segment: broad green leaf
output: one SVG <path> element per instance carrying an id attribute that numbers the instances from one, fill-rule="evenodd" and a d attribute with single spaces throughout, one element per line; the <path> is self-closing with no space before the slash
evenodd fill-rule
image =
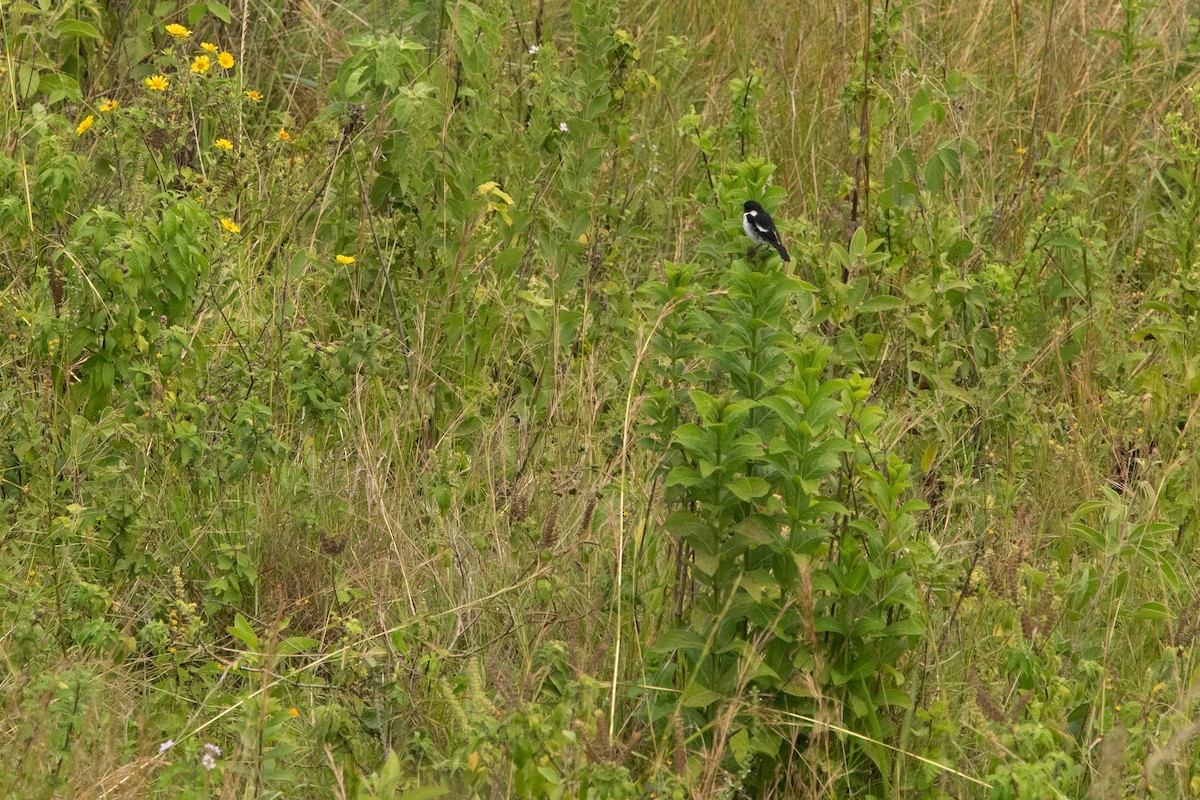
<path id="1" fill-rule="evenodd" d="M 693 650 L 699 652 L 706 646 L 705 637 L 695 631 L 685 628 L 675 628 L 660 635 L 654 642 L 651 649 L 656 652 L 663 653 L 672 652 L 678 650 Z"/>
<path id="2" fill-rule="evenodd" d="M 449 793 L 449 789 L 439 786 L 434 787 L 421 787 L 406 792 L 397 799 L 400 800 L 432 800 L 435 798 L 441 797 Z"/>
<path id="3" fill-rule="evenodd" d="M 693 682 L 683 691 L 681 699 L 681 704 L 686 707 L 697 708 L 704 708 L 721 699 L 721 695 L 714 691 L 702 686 L 697 682 Z"/>
<path id="4" fill-rule="evenodd" d="M 898 297 L 890 295 L 879 295 L 863 303 L 857 310 L 857 314 L 862 314 L 875 313 L 899 309 L 904 305 L 904 301 Z"/>
<path id="5" fill-rule="evenodd" d="M 247 646 L 251 650 L 256 652 L 259 648 L 259 639 L 244 616 L 239 613 L 235 615 L 235 620 L 233 625 L 227 628 L 227 632 Z"/>
<path id="6" fill-rule="evenodd" d="M 1168 607 L 1161 603 L 1157 602 L 1146 602 L 1139 606 L 1134 613 L 1134 617 L 1138 619 L 1160 621 L 1171 619 L 1172 615 Z"/>
<path id="7" fill-rule="evenodd" d="M 100 33 L 94 26 L 87 22 L 82 20 L 67 18 L 63 18 L 58 21 L 55 27 L 57 34 L 61 37 L 67 37 L 85 39 L 100 39 Z"/>
<path id="8" fill-rule="evenodd" d="M 225 5 L 219 2 L 214 2 L 213 0 L 209 0 L 207 6 L 209 13 L 216 17 L 226 24 L 231 24 L 232 18 L 230 9 Z"/>
<path id="9" fill-rule="evenodd" d="M 728 487 L 732 493 L 740 499 L 747 502 L 759 497 L 765 496 L 770 490 L 770 485 L 764 479 L 756 477 L 747 477 L 743 476 L 729 483 Z"/>

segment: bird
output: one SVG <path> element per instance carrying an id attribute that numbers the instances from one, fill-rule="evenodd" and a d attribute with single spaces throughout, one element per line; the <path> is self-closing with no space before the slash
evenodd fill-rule
<path id="1" fill-rule="evenodd" d="M 790 262 L 790 256 L 781 241 L 773 220 L 769 213 L 757 201 L 749 200 L 744 203 L 743 210 L 743 229 L 747 235 L 756 246 L 766 244 L 777 250 L 783 262 Z"/>

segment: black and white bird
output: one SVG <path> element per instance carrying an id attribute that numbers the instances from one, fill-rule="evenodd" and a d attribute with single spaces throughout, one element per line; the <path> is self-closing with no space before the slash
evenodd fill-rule
<path id="1" fill-rule="evenodd" d="M 757 201 L 749 200 L 744 203 L 743 228 L 747 236 L 754 242 L 756 246 L 766 244 L 776 249 L 784 262 L 790 262 L 789 254 L 782 243 L 772 218 L 768 212 Z"/>

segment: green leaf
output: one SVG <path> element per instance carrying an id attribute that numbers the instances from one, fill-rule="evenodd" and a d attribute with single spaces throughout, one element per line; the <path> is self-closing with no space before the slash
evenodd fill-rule
<path id="1" fill-rule="evenodd" d="M 702 430 L 695 423 L 686 423 L 675 430 L 673 437 L 673 443 L 680 445 L 686 450 L 694 454 L 707 455 L 713 448 L 712 435 Z"/>
<path id="2" fill-rule="evenodd" d="M 233 625 L 227 628 L 227 632 L 232 635 L 247 646 L 251 650 L 257 651 L 259 648 L 259 639 L 246 619 L 240 613 L 235 616 L 235 620 Z"/>
<path id="3" fill-rule="evenodd" d="M 938 447 L 936 442 L 930 441 L 924 449 L 921 459 L 921 471 L 927 473 L 935 460 L 937 453 Z"/>
<path id="4" fill-rule="evenodd" d="M 925 623 L 921 619 L 914 617 L 907 617 L 887 625 L 886 633 L 893 636 L 920 636 L 926 633 L 927 629 Z"/>
<path id="5" fill-rule="evenodd" d="M 745 765 L 750 755 L 750 740 L 748 732 L 744 728 L 740 730 L 729 739 L 729 747 L 734 756 L 736 763 L 740 766 Z"/>
<path id="6" fill-rule="evenodd" d="M 1170 611 L 1164 604 L 1156 602 L 1147 602 L 1138 607 L 1133 616 L 1138 619 L 1160 621 L 1164 621 L 1172 618 Z"/>
<path id="7" fill-rule="evenodd" d="M 778 525 L 768 517 L 760 514 L 754 514 L 744 519 L 735 526 L 734 531 L 737 538 L 747 545 L 769 545 L 778 541 L 779 533 Z"/>
<path id="8" fill-rule="evenodd" d="M 959 263 L 971 254 L 974 248 L 972 242 L 966 239 L 957 239 L 947 252 L 947 260 L 951 263 Z"/>
<path id="9" fill-rule="evenodd" d="M 651 648 L 656 653 L 666 653 L 678 650 L 687 650 L 702 651 L 706 644 L 705 637 L 695 631 L 685 628 L 675 628 L 660 635 L 654 642 Z"/>
<path id="10" fill-rule="evenodd" d="M 209 13 L 216 17 L 226 24 L 231 24 L 231 12 L 229 8 L 223 4 L 218 2 L 209 1 L 207 5 Z"/>
<path id="11" fill-rule="evenodd" d="M 711 526 L 695 514 L 683 511 L 673 513 L 662 525 L 662 528 L 669 533 L 685 541 L 696 550 L 710 551 L 713 537 Z"/>
<path id="12" fill-rule="evenodd" d="M 823 633 L 827 632 L 836 633 L 844 637 L 849 634 L 849 630 L 845 622 L 838 618 L 827 616 L 818 616 L 814 622 L 814 630 L 818 633 Z"/>
<path id="13" fill-rule="evenodd" d="M 187 12 L 188 26 L 195 27 L 203 19 L 207 12 L 207 4 L 203 2 L 197 2 L 188 7 Z"/>
<path id="14" fill-rule="evenodd" d="M 684 691 L 681 698 L 681 704 L 686 707 L 697 708 L 704 708 L 721 699 L 721 695 L 703 686 L 696 682 L 692 682 Z"/>
<path id="15" fill-rule="evenodd" d="M 57 35 L 64 38 L 95 39 L 100 39 L 100 33 L 94 26 L 87 22 L 81 20 L 66 18 L 59 20 L 55 27 Z"/>
<path id="16" fill-rule="evenodd" d="M 431 800 L 435 798 L 443 796 L 450 792 L 447 788 L 439 786 L 433 787 L 420 787 L 409 791 L 400 796 L 397 800 Z"/>
<path id="17" fill-rule="evenodd" d="M 677 485 L 691 487 L 697 486 L 703 483 L 703 478 L 695 468 L 680 465 L 675 467 L 669 472 L 665 481 L 665 485 L 669 487 Z"/>
<path id="18" fill-rule="evenodd" d="M 770 490 L 770 485 L 764 479 L 756 477 L 740 477 L 729 483 L 728 487 L 733 494 L 742 500 L 748 502 L 755 498 L 765 496 Z"/>
<path id="19" fill-rule="evenodd" d="M 28 99 L 38 90 L 41 80 L 41 74 L 28 63 L 22 63 L 17 67 L 16 78 L 16 89 L 19 96 L 23 99 Z"/>
<path id="20" fill-rule="evenodd" d="M 896 310 L 902 307 L 904 302 L 901 298 L 889 295 L 879 295 L 863 303 L 857 310 L 858 314 L 876 313 L 886 311 Z"/>
<path id="21" fill-rule="evenodd" d="M 848 253 L 851 263 L 859 261 L 865 253 L 867 240 L 864 228 L 860 227 L 855 231 L 851 241 Z"/>

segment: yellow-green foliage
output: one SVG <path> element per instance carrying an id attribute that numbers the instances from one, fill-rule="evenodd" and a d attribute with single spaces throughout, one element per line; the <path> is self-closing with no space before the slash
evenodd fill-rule
<path id="1" fill-rule="evenodd" d="M 528 798 L 1200 797 L 1197 398 L 1200 394 L 1200 15 L 1182 1 L 1097 3 L 772 2 L 590 0 L 100 3 L 72 1 L 0 5 L 0 592 L 0 797 Z M 740 210 L 752 198 L 772 212 L 793 260 L 747 250 Z"/>

